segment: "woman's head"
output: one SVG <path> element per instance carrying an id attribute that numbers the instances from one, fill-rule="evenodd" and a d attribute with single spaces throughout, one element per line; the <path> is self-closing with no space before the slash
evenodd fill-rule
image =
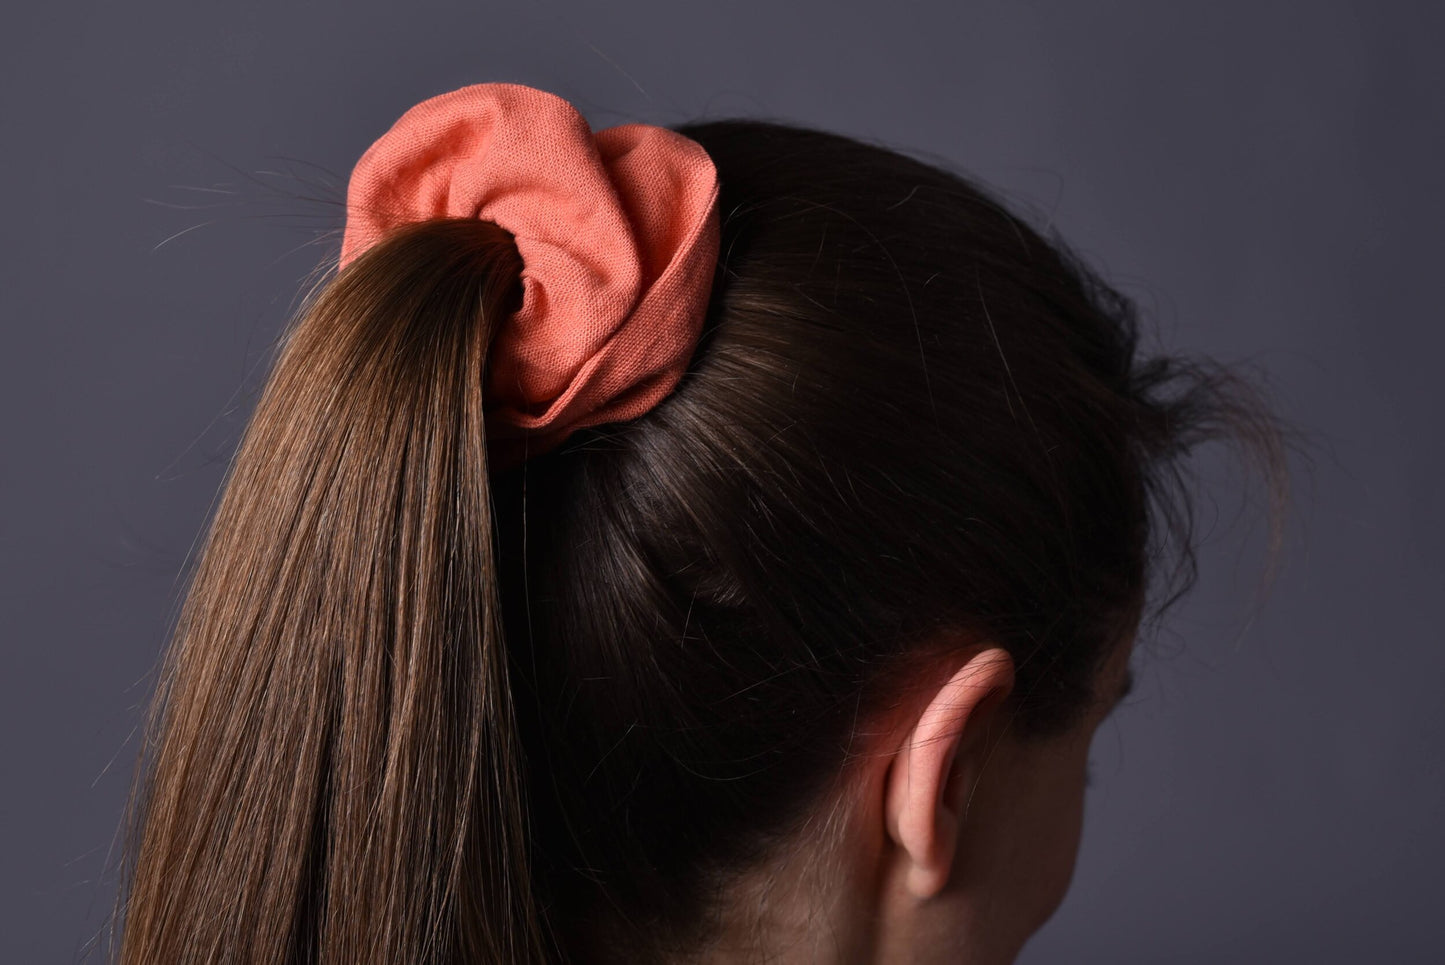
<path id="1" fill-rule="evenodd" d="M 780 951 L 779 941 L 852 942 L 843 960 L 925 960 L 931 949 L 1003 962 L 1056 905 L 1072 869 L 1087 739 L 1123 685 L 1131 642 L 1150 601 L 1188 583 L 1188 513 L 1179 462 L 1197 442 L 1232 433 L 1273 456 L 1274 435 L 1228 374 L 1200 362 L 1142 356 L 1131 304 L 965 178 L 881 148 L 823 132 L 751 120 L 681 127 L 713 160 L 721 186 L 719 254 L 701 339 L 677 388 L 637 419 L 588 427 L 517 466 L 489 466 L 484 392 L 488 345 L 517 304 L 521 262 L 513 236 L 486 221 L 437 218 L 387 235 L 312 296 L 288 337 L 238 455 L 184 609 L 161 700 L 127 913 L 126 961 L 184 961 L 222 948 L 240 962 L 641 961 Z M 837 953 L 812 943 L 798 960 Z"/>

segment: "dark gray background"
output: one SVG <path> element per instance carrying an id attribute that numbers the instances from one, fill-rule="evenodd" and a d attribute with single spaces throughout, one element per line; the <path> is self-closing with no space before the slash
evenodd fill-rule
<path id="1" fill-rule="evenodd" d="M 1145 308 L 1168 348 L 1201 350 L 1265 370 L 1278 408 L 1313 438 L 1311 463 L 1295 460 L 1297 491 L 1279 581 L 1263 603 L 1254 598 L 1264 560 L 1261 504 L 1217 458 L 1200 462 L 1216 496 L 1203 504 L 1204 580 L 1140 660 L 1140 692 L 1101 733 L 1081 861 L 1068 902 L 1024 954 L 1024 962 L 1439 962 L 1443 643 L 1437 611 L 1445 581 L 1441 372 L 1442 23 L 1437 4 L 1208 2 L 680 2 L 624 3 L 292 2 L 27 5 L 9 13 L 0 46 L 3 209 L 0 512 L 0 722 L 4 775 L 0 961 L 72 962 L 107 911 L 113 882 L 104 874 L 136 749 L 133 730 L 181 590 L 177 581 L 254 399 L 266 348 L 284 323 L 308 270 L 336 244 L 342 181 L 360 152 L 413 102 L 470 82 L 507 79 L 550 89 L 574 101 L 596 125 L 744 114 L 798 121 L 877 139 L 966 169 L 1055 225 Z"/>

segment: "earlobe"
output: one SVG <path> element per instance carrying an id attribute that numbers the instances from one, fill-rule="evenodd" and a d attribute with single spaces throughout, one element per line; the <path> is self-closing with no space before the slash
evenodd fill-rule
<path id="1" fill-rule="evenodd" d="M 1012 690 L 1014 669 L 1011 656 L 999 647 L 989 647 L 973 652 L 941 688 L 934 693 L 897 751 L 887 773 L 885 793 L 887 832 L 899 848 L 900 858 L 908 863 L 905 880 L 908 890 L 921 899 L 941 892 L 951 876 L 969 791 L 976 779 L 991 742 L 986 739 L 994 709 Z"/>

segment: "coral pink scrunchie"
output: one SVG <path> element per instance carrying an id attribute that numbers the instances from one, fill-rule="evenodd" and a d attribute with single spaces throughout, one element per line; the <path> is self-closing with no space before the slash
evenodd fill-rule
<path id="1" fill-rule="evenodd" d="M 493 337 L 486 388 L 487 431 L 497 465 L 512 464 L 557 445 L 579 427 L 636 418 L 673 390 L 695 349 L 708 301 L 718 250 L 717 179 L 713 162 L 700 145 L 668 128 L 631 123 L 594 132 L 567 100 L 523 85 L 486 82 L 439 95 L 411 107 L 358 161 L 349 180 L 341 268 L 397 226 L 436 217 L 474 217 L 494 222 L 513 234 L 523 265 L 521 306 Z"/>

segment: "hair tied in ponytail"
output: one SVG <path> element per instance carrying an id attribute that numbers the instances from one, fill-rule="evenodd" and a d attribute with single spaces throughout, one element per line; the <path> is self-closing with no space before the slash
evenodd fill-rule
<path id="1" fill-rule="evenodd" d="M 493 222 L 512 234 L 523 263 L 521 307 L 501 326 L 491 347 L 486 393 L 488 437 L 499 469 L 523 454 L 534 455 L 557 446 L 577 428 L 640 416 L 672 391 L 686 369 L 700 335 L 718 253 L 717 176 L 712 160 L 697 142 L 666 128 L 634 122 L 593 132 L 578 110 L 556 95 L 518 84 L 485 82 L 426 99 L 407 111 L 358 161 L 349 180 L 341 268 L 396 227 L 433 218 L 470 217 Z"/>

